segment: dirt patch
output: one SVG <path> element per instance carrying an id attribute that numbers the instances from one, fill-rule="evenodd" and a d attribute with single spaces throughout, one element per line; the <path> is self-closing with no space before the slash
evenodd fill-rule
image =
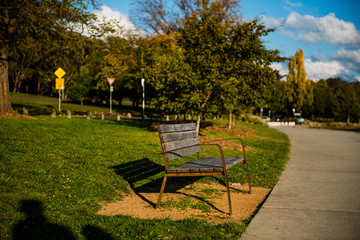
<path id="1" fill-rule="evenodd" d="M 244 126 L 234 126 L 230 129 L 227 128 L 229 127 L 218 125 L 212 125 L 214 126 L 209 126 L 204 129 L 206 131 L 213 132 L 224 133 L 230 135 L 241 137 L 246 137 L 259 138 L 263 138 L 252 133 L 252 129 L 248 127 Z"/>
<path id="2" fill-rule="evenodd" d="M 192 187 L 188 186 L 172 192 L 167 190 L 163 195 L 159 209 L 154 209 L 158 196 L 158 192 L 142 193 L 136 192 L 132 192 L 126 196 L 121 200 L 111 203 L 104 203 L 102 208 L 97 214 L 112 216 L 117 215 L 126 215 L 144 219 L 165 218 L 169 218 L 173 220 L 179 220 L 189 218 L 199 218 L 215 224 L 223 223 L 231 221 L 239 222 L 249 218 L 269 193 L 270 189 L 258 187 L 253 187 L 250 195 L 248 192 L 248 185 L 232 185 L 231 195 L 233 214 L 229 216 L 228 200 L 227 196 L 226 187 L 218 183 L 207 184 L 205 183 L 195 183 Z"/>
<path id="3" fill-rule="evenodd" d="M 241 152 L 243 151 L 242 146 L 240 143 L 237 143 L 230 140 L 231 141 L 220 141 L 220 138 L 214 137 L 203 136 L 199 136 L 200 143 L 209 143 L 209 142 L 213 143 L 218 144 L 224 149 L 232 149 L 237 150 Z M 256 151 L 255 149 L 248 146 L 245 146 L 246 152 L 252 151 L 252 152 Z"/>

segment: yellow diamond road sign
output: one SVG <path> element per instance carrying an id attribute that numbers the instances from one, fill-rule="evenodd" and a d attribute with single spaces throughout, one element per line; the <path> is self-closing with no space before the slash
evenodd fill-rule
<path id="1" fill-rule="evenodd" d="M 58 68 L 54 73 L 58 78 L 62 78 L 65 74 L 65 72 L 62 68 Z"/>

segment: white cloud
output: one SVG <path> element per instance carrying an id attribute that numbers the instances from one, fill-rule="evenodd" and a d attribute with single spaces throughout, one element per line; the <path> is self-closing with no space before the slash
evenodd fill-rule
<path id="1" fill-rule="evenodd" d="M 126 36 L 127 33 L 132 32 L 130 33 L 141 34 L 139 35 L 145 34 L 141 31 L 139 31 L 126 15 L 122 14 L 120 11 L 116 11 L 104 5 L 100 9 L 93 12 L 97 19 L 90 24 L 94 27 L 90 27 L 90 28 L 85 25 L 75 24 L 71 24 L 71 27 L 76 31 L 86 36 L 95 35 L 95 37 L 98 33 L 95 28 L 99 28 L 103 25 L 107 25 L 105 24 L 110 22 L 110 23 L 115 31 L 112 35 L 122 36 Z"/>
<path id="2" fill-rule="evenodd" d="M 352 50 L 347 50 L 343 48 L 341 48 L 341 49 L 334 53 L 333 56 L 335 58 L 350 61 L 355 63 L 360 64 L 360 49 Z"/>
<path id="3" fill-rule="evenodd" d="M 122 28 L 126 31 L 127 30 L 133 31 L 137 31 L 136 27 L 135 26 L 129 19 L 127 16 L 118 11 L 113 10 L 110 8 L 104 5 L 101 8 L 101 10 L 94 11 L 94 13 L 97 17 L 98 19 L 98 23 L 102 23 L 106 21 L 111 21 L 109 20 L 117 21 Z M 121 32 L 121 29 L 117 29 L 117 31 Z"/>
<path id="4" fill-rule="evenodd" d="M 264 20 L 265 26 L 266 26 L 270 28 L 277 27 L 281 26 L 283 22 L 283 19 L 279 18 L 272 17 L 262 16 L 263 22 Z"/>
<path id="5" fill-rule="evenodd" d="M 287 75 L 288 73 L 288 71 L 286 63 L 274 63 L 270 65 L 272 66 L 271 67 L 274 69 L 278 70 L 280 74 L 280 75 L 284 76 L 282 75 Z"/>
<path id="6" fill-rule="evenodd" d="M 332 77 L 339 77 L 349 81 L 359 81 L 360 67 L 360 32 L 352 22 L 347 22 L 337 18 L 335 14 L 331 13 L 323 17 L 316 17 L 309 15 L 302 15 L 292 11 L 285 19 L 270 17 L 263 17 L 266 26 L 271 27 L 279 27 L 280 33 L 284 36 L 291 38 L 296 39 L 308 44 L 318 42 L 324 42 L 340 47 L 333 55 L 321 57 L 317 56 L 310 58 L 304 60 L 308 78 L 313 80 L 326 79 Z M 279 70 L 281 74 L 287 74 L 287 64 L 274 64 L 273 67 Z M 328 49 L 321 49 L 326 52 Z M 290 1 L 287 5 L 291 6 Z"/>
<path id="7" fill-rule="evenodd" d="M 332 57 L 337 60 L 342 62 L 347 68 L 356 72 L 360 74 L 360 49 L 352 50 L 347 50 L 343 48 L 341 48 L 341 49 L 334 53 Z"/>
<path id="8" fill-rule="evenodd" d="M 327 61 L 329 62 L 321 61 L 312 61 L 312 60 L 308 58 L 304 60 L 304 64 L 307 74 L 307 78 L 309 78 L 312 80 L 316 81 L 322 79 L 326 79 L 332 77 L 334 77 L 340 75 L 349 75 L 350 71 L 343 66 L 340 62 L 336 61 Z"/>
<path id="9" fill-rule="evenodd" d="M 290 5 L 292 7 L 301 7 L 302 5 L 302 3 L 298 2 L 300 3 L 293 3 L 287 0 L 286 2 L 285 0 L 285 4 Z"/>
<path id="10" fill-rule="evenodd" d="M 329 15 L 319 18 L 309 15 L 305 15 L 303 16 L 293 11 L 285 20 L 283 24 L 285 28 L 296 30 L 300 32 L 295 36 L 300 40 L 309 43 L 321 41 L 327 42 L 338 45 L 347 45 L 360 46 L 360 31 L 357 30 L 354 24 L 350 22 L 346 22 L 337 18 L 334 13 L 330 13 Z"/>
<path id="11" fill-rule="evenodd" d="M 321 79 L 327 79 L 332 77 L 336 77 L 341 76 L 344 80 L 348 80 L 352 81 L 355 80 L 360 81 L 360 76 L 353 75 L 353 73 L 340 62 L 335 60 L 331 61 L 315 61 L 309 58 L 304 59 L 304 64 L 307 75 L 307 77 L 313 81 L 317 81 Z M 287 63 L 274 63 L 271 65 L 273 69 L 279 70 L 281 75 L 288 75 Z"/>

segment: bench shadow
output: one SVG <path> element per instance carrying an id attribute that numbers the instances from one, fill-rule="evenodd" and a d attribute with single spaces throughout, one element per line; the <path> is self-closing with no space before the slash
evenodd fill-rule
<path id="1" fill-rule="evenodd" d="M 238 192 L 244 194 L 246 193 L 249 194 L 249 191 L 247 190 L 241 190 L 233 187 L 229 181 L 229 189 L 235 192 Z M 218 183 L 226 188 L 226 184 L 224 180 L 219 178 L 214 177 L 214 181 L 215 179 Z"/>
<path id="2" fill-rule="evenodd" d="M 114 170 L 116 174 L 124 178 L 129 184 L 134 193 L 150 205 L 155 208 L 156 203 L 148 199 L 144 196 L 144 193 L 159 193 L 162 183 L 164 174 L 161 174 L 161 176 L 154 176 L 164 172 L 165 167 L 150 160 L 146 158 L 141 159 L 110 167 L 110 168 Z M 223 212 L 211 203 L 203 198 L 195 195 L 183 193 L 179 192 L 179 190 L 184 188 L 194 182 L 204 177 L 170 177 L 167 181 L 164 193 L 178 193 L 182 195 L 190 196 L 199 200 L 207 204 L 214 209 L 218 211 Z M 143 181 L 145 180 L 149 180 L 149 182 L 137 187 L 134 187 L 138 181 Z"/>

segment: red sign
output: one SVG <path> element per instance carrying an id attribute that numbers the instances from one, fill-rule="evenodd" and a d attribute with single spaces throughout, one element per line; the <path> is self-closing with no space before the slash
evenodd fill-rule
<path id="1" fill-rule="evenodd" d="M 115 78 L 107 78 L 107 82 L 108 81 L 111 86 L 115 80 Z"/>

